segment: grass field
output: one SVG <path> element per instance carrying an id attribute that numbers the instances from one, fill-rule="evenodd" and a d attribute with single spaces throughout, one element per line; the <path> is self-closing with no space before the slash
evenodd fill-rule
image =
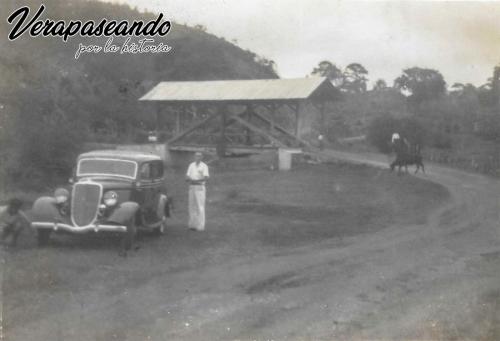
<path id="1" fill-rule="evenodd" d="M 429 211 L 446 198 L 448 194 L 445 188 L 436 184 L 409 176 L 397 176 L 387 170 L 375 169 L 366 166 L 341 164 L 301 164 L 291 172 L 281 172 L 266 170 L 233 171 L 212 169 L 212 177 L 207 187 L 207 229 L 211 239 L 218 240 L 220 236 L 245 240 L 252 251 L 257 246 L 295 246 L 322 240 L 328 238 L 339 238 L 360 233 L 373 232 L 390 225 L 401 223 L 407 224 L 414 223 L 422 224 Z M 187 220 L 187 188 L 181 173 L 169 173 L 166 182 L 169 195 L 173 196 L 175 205 L 171 221 L 172 233 L 183 228 Z M 70 243 L 77 242 L 82 236 L 63 236 Z M 87 237 L 99 244 L 99 238 L 91 236 Z M 24 241 L 30 246 L 31 241 Z M 30 236 L 24 240 L 31 240 Z"/>

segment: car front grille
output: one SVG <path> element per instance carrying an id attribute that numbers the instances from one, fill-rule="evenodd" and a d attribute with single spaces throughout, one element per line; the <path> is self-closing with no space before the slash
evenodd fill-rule
<path id="1" fill-rule="evenodd" d="M 73 188 L 71 210 L 71 215 L 73 224 L 80 227 L 88 226 L 94 222 L 97 216 L 102 195 L 102 188 L 99 184 L 90 182 L 84 182 L 80 183 L 76 183 Z"/>

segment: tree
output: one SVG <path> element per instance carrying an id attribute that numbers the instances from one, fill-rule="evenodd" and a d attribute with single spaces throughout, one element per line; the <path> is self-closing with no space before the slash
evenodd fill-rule
<path id="1" fill-rule="evenodd" d="M 469 99 L 478 101 L 477 100 L 478 94 L 478 90 L 473 84 L 469 83 L 464 84 L 462 83 L 455 83 L 451 86 L 451 90 L 450 95 L 457 97 L 461 99 Z"/>
<path id="2" fill-rule="evenodd" d="M 379 91 L 383 90 L 387 88 L 387 84 L 385 80 L 383 79 L 378 79 L 375 83 L 373 87 L 374 92 L 375 91 Z"/>
<path id="3" fill-rule="evenodd" d="M 206 32 L 207 30 L 206 26 L 205 26 L 201 24 L 198 24 L 194 26 L 194 29 L 199 30 L 203 32 Z"/>
<path id="4" fill-rule="evenodd" d="M 451 87 L 453 95 L 454 94 L 460 94 L 464 91 L 465 85 L 462 83 L 454 83 Z"/>
<path id="5" fill-rule="evenodd" d="M 365 67 L 358 63 L 350 63 L 345 69 L 343 73 L 343 89 L 349 92 L 354 93 L 361 93 L 366 91 L 367 85 L 367 77 L 368 72 Z"/>
<path id="6" fill-rule="evenodd" d="M 421 104 L 428 101 L 441 97 L 446 92 L 446 83 L 440 72 L 435 70 L 416 67 L 403 70 L 403 74 L 399 77 L 395 79 L 394 84 L 395 88 L 399 89 L 406 97 L 407 95 L 408 103 L 417 111 L 419 111 Z"/>
<path id="7" fill-rule="evenodd" d="M 254 59 L 255 62 L 269 70 L 269 72 L 276 73 L 276 65 L 275 61 L 271 60 L 261 56 L 257 56 L 257 54 Z"/>
<path id="8" fill-rule="evenodd" d="M 478 88 L 479 92 L 479 100 L 484 107 L 496 108 L 495 107 L 500 109 L 500 66 L 495 66 L 493 72 L 493 76 L 489 78 L 486 83 L 482 85 Z"/>
<path id="9" fill-rule="evenodd" d="M 460 117 L 461 123 L 464 127 L 468 125 L 472 127 L 475 115 L 479 112 L 479 90 L 475 86 L 470 83 L 462 84 L 464 83 L 454 83 L 450 89 L 450 94 L 449 99 L 453 105 L 452 111 L 456 114 L 457 117 Z M 461 124 L 455 123 L 459 125 Z"/>
<path id="10" fill-rule="evenodd" d="M 494 97 L 495 104 L 497 107 L 500 106 L 500 66 L 495 66 L 493 72 L 493 76 L 491 81 L 492 85 L 493 99 Z"/>
<path id="11" fill-rule="evenodd" d="M 326 77 L 336 86 L 340 86 L 343 84 L 344 78 L 343 74 L 340 68 L 339 68 L 334 64 L 330 61 L 324 60 L 319 63 L 317 67 L 314 68 L 311 74 L 317 76 Z"/>
<path id="12" fill-rule="evenodd" d="M 63 177 L 69 176 L 76 155 L 80 151 L 87 134 L 86 124 L 88 113 L 85 108 L 78 107 L 79 96 L 82 92 L 80 80 L 77 76 L 77 72 L 65 74 L 61 73 L 57 65 L 47 65 L 38 77 L 32 77 L 30 87 L 18 87 L 15 94 L 16 98 L 25 98 L 30 100 L 19 102 L 12 112 L 14 119 L 11 126 L 12 131 L 6 144 L 12 156 L 2 164 L 11 185 L 41 189 Z"/>

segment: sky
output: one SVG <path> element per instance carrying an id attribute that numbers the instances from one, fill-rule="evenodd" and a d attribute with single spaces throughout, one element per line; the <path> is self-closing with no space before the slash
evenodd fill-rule
<path id="1" fill-rule="evenodd" d="M 368 70 L 370 83 L 382 77 L 390 84 L 401 74 L 404 68 L 416 66 L 440 70 L 449 86 L 456 82 L 471 83 L 477 86 L 485 83 L 492 74 L 493 67 L 500 64 L 500 2 L 470 1 L 466 2 L 444 1 L 383 1 L 289 0 L 107 0 L 113 2 L 126 3 L 143 11 L 161 12 L 170 20 L 192 26 L 199 24 L 206 26 L 207 31 L 230 41 L 236 40 L 238 46 L 252 51 L 276 62 L 279 75 L 283 78 L 305 77 L 321 60 L 328 60 L 343 68 L 353 62 L 361 63 Z"/>

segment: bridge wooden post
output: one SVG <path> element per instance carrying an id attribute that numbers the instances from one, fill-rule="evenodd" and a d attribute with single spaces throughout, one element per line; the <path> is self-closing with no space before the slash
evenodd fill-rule
<path id="1" fill-rule="evenodd" d="M 179 134 L 175 136 L 168 141 L 167 142 L 171 144 L 179 140 L 193 131 L 201 127 L 209 122 L 219 115 L 219 112 L 215 112 L 217 113 L 212 114 L 203 120 L 199 122 L 195 123 L 185 130 Z"/>
<path id="2" fill-rule="evenodd" d="M 160 133 L 161 129 L 160 130 L 161 120 L 161 116 L 162 108 L 160 104 L 157 104 L 156 106 L 155 125 L 155 129 L 157 138 L 159 138 Z"/>
<path id="3" fill-rule="evenodd" d="M 300 132 L 299 130 L 300 120 L 300 104 L 301 103 L 297 102 L 292 106 L 294 107 L 295 115 L 295 137 L 297 138 L 301 137 L 299 136 Z"/>
<path id="4" fill-rule="evenodd" d="M 251 104 L 247 104 L 246 106 L 246 110 L 245 117 L 248 122 L 251 123 L 251 119 L 253 112 L 253 108 Z M 247 145 L 251 145 L 252 141 L 251 140 L 251 130 L 247 127 L 245 127 L 245 144 Z"/>
<path id="5" fill-rule="evenodd" d="M 270 116 L 270 134 L 272 135 L 275 129 L 274 116 L 275 116 L 276 108 L 276 104 L 272 103 L 271 105 Z"/>
<path id="6" fill-rule="evenodd" d="M 220 104 L 222 105 L 218 106 L 218 110 L 220 114 L 220 136 L 217 142 L 217 148 L 216 146 L 217 155 L 222 158 L 225 157 L 226 153 L 226 144 L 227 146 L 226 137 L 227 113 L 227 105 L 225 104 Z"/>
<path id="7" fill-rule="evenodd" d="M 177 135 L 179 134 L 181 130 L 180 124 L 181 116 L 180 118 L 181 112 L 180 112 L 182 109 L 182 114 L 184 114 L 184 106 L 180 106 L 182 107 L 176 108 L 175 115 L 175 135 Z"/>

